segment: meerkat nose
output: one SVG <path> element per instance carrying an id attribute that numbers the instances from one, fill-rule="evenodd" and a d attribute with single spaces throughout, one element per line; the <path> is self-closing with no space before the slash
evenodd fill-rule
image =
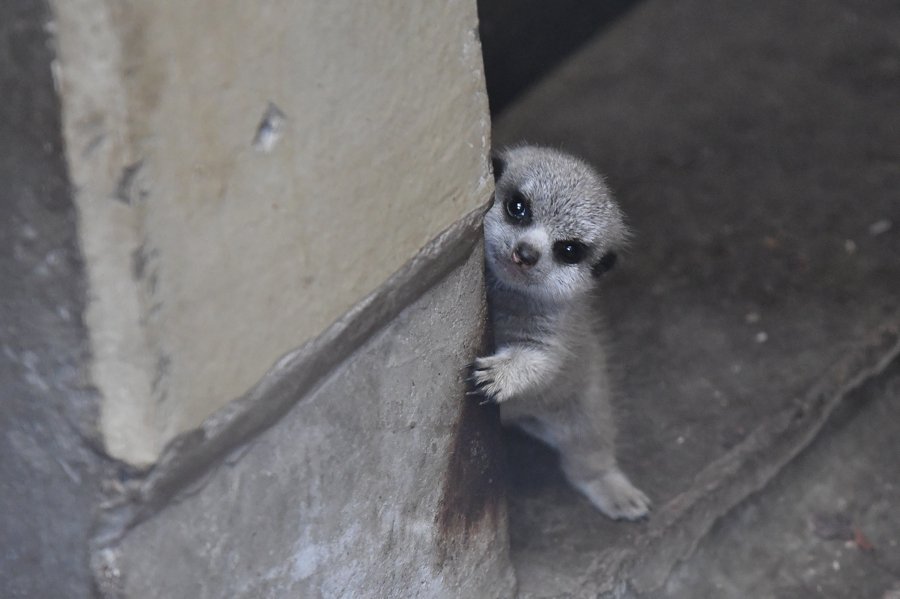
<path id="1" fill-rule="evenodd" d="M 512 259 L 514 263 L 521 266 L 530 267 L 537 263 L 540 257 L 540 251 L 528 244 L 523 242 L 517 245 L 512 254 Z"/>

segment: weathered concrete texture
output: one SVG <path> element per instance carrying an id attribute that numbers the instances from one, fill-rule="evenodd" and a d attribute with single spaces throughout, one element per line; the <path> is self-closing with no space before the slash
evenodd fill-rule
<path id="1" fill-rule="evenodd" d="M 510 597 L 514 583 L 507 549 L 506 512 L 500 465 L 498 413 L 466 399 L 463 366 L 480 350 L 483 322 L 482 253 L 478 250 L 402 312 L 332 372 L 312 372 L 324 378 L 272 427 L 229 455 L 199 479 L 181 489 L 179 496 L 154 515 L 133 511 L 142 522 L 127 531 L 123 539 L 96 553 L 98 566 L 107 593 L 135 597 Z M 287 356 L 229 418 L 253 418 L 272 407 L 266 395 L 279 393 L 294 380 L 308 381 L 318 353 Z M 171 484 L 157 471 L 148 480 L 132 485 L 130 493 L 146 500 L 154 498 L 154 486 Z M 459 252 L 438 240 L 441 251 L 416 265 L 405 284 L 418 285 L 436 256 Z M 387 304 L 402 286 L 389 283 L 373 302 Z M 214 443 L 219 432 L 200 430 L 194 443 Z M 156 470 L 178 467 L 179 456 L 170 454 Z M 188 440 L 184 452 L 196 454 Z M 476 231 L 477 218 L 466 229 Z"/>
<path id="2" fill-rule="evenodd" d="M 54 2 L 67 151 L 81 216 L 80 229 L 91 288 L 87 319 L 94 349 L 93 379 L 103 394 L 102 426 L 109 453 L 143 466 L 152 462 L 165 444 L 250 388 L 281 355 L 315 336 L 413 256 L 430 239 L 489 197 L 492 185 L 487 168 L 489 125 L 474 1 L 444 3 L 279 1 L 222 5 L 214 0 L 157 2 L 94 0 L 62 0 Z"/>
<path id="3" fill-rule="evenodd" d="M 562 482 L 552 457 L 540 447 L 516 437 L 511 451 L 515 483 L 511 506 L 511 545 L 524 596 L 589 596 L 602 592 L 649 591 L 661 586 L 674 562 L 687 556 L 718 516 L 764 484 L 811 439 L 842 396 L 861 380 L 882 370 L 897 351 L 898 298 L 900 294 L 900 114 L 895 105 L 900 92 L 900 14 L 895 3 L 839 2 L 747 3 L 655 0 L 642 4 L 501 117 L 494 131 L 498 144 L 525 140 L 560 145 L 587 157 L 609 176 L 636 233 L 632 248 L 603 292 L 602 302 L 612 328 L 621 380 L 621 442 L 624 467 L 659 506 L 648 522 L 632 525 L 607 522 Z"/>
<path id="4" fill-rule="evenodd" d="M 897 430 L 900 417 L 900 369 L 898 363 L 884 376 L 851 395 L 820 436 L 796 461 L 786 468 L 763 493 L 752 498 L 714 528 L 689 561 L 677 569 L 657 597 L 684 598 L 710 597 L 744 599 L 752 589 L 752 596 L 779 599 L 887 597 L 890 589 L 900 590 L 900 521 L 895 513 L 900 502 L 897 458 L 900 454 L 900 435 Z"/>
<path id="5" fill-rule="evenodd" d="M 98 460 L 84 439 L 92 437 L 98 400 L 87 385 L 88 343 L 81 316 L 85 300 L 83 268 L 76 240 L 75 209 L 71 199 L 62 152 L 58 104 L 50 73 L 51 53 L 45 28 L 49 12 L 42 2 L 15 0 L 0 3 L 0 250 L 0 596 L 5 599 L 44 597 L 86 598 L 92 595 L 87 547 L 98 476 Z"/>

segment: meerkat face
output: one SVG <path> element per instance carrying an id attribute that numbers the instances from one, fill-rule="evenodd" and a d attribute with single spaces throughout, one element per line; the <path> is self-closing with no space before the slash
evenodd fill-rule
<path id="1" fill-rule="evenodd" d="M 494 204 L 485 216 L 485 249 L 488 268 L 497 282 L 542 301 L 564 301 L 592 288 L 598 275 L 612 267 L 615 261 L 615 250 L 624 243 L 627 233 L 620 211 L 600 176 L 590 167 L 578 159 L 554 150 L 527 146 L 504 151 L 494 162 L 496 185 Z"/>

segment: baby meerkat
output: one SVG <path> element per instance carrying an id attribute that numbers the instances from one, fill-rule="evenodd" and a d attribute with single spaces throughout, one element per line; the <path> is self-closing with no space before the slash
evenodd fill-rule
<path id="1" fill-rule="evenodd" d="M 488 300 L 496 353 L 474 360 L 470 378 L 475 391 L 500 404 L 503 423 L 514 425 L 558 450 L 567 479 L 602 512 L 611 518 L 633 520 L 645 517 L 651 505 L 646 495 L 633 485 L 617 466 L 614 445 L 615 428 L 610 402 L 611 393 L 601 328 L 590 304 L 599 276 L 614 265 L 617 251 L 629 235 L 619 208 L 599 174 L 583 161 L 555 150 L 528 145 L 505 150 L 494 159 L 496 185 L 495 200 L 484 220 Z"/>

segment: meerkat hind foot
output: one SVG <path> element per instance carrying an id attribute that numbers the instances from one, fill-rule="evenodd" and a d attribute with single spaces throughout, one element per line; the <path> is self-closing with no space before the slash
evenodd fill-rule
<path id="1" fill-rule="evenodd" d="M 619 470 L 612 470 L 591 479 L 572 481 L 573 485 L 595 505 L 603 513 L 614 520 L 638 520 L 647 516 L 650 510 L 651 503 L 648 497 L 631 483 L 627 477 Z"/>

